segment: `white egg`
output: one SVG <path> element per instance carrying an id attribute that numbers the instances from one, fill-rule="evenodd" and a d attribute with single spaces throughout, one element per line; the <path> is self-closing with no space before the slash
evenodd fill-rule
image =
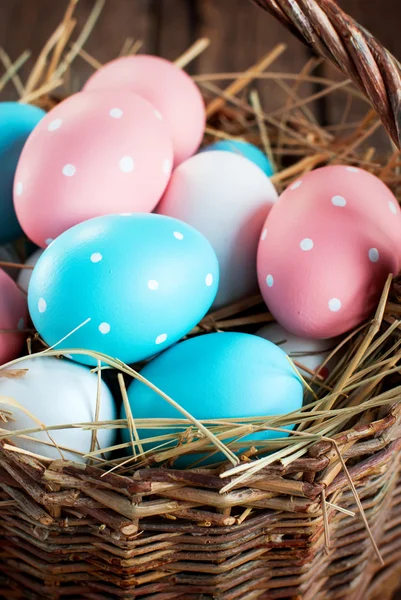
<path id="1" fill-rule="evenodd" d="M 28 292 L 29 283 L 31 278 L 33 269 L 21 269 L 18 277 L 17 282 L 22 289 L 26 292 Z M 34 267 L 42 254 L 43 254 L 44 250 L 45 249 L 39 248 L 26 260 L 25 265 Z"/>
<path id="2" fill-rule="evenodd" d="M 234 153 L 218 151 L 200 153 L 188 159 L 175 169 L 165 194 L 157 208 L 158 213 L 177 218 L 193 226 L 207 238 L 215 250 L 219 262 L 220 272 L 220 281 L 219 288 L 213 307 L 215 308 L 235 302 L 257 291 L 256 260 L 256 252 L 264 221 L 271 208 L 277 199 L 277 193 L 271 181 L 260 168 L 242 156 Z"/>
<path id="3" fill-rule="evenodd" d="M 32 357 L 12 368 L 29 369 L 22 377 L 9 379 L 0 377 L 0 409 L 11 412 L 13 420 L 0 424 L 3 429 L 18 430 L 38 427 L 38 421 L 47 426 L 94 422 L 97 402 L 97 375 L 90 372 L 87 368 L 64 359 L 58 359 L 54 357 Z M 18 446 L 45 457 L 61 459 L 60 453 L 52 442 L 50 436 L 59 447 L 65 459 L 84 463 L 83 455 L 91 450 L 92 431 L 76 428 L 51 430 L 48 434 L 44 432 L 33 433 L 29 436 L 41 441 L 35 441 L 17 436 L 9 438 Z M 111 392 L 103 381 L 100 388 L 100 397 L 99 422 L 116 419 L 116 408 Z M 100 449 L 113 445 L 115 438 L 115 429 L 98 429 L 97 440 Z M 24 410 L 14 407 L 10 399 L 15 400 Z"/>
<path id="4" fill-rule="evenodd" d="M 308 339 L 298 337 L 290 333 L 277 323 L 272 323 L 263 327 L 257 331 L 256 335 L 272 342 L 279 346 L 292 359 L 299 365 L 305 366 L 307 370 L 300 369 L 301 374 L 307 377 L 311 377 L 311 372 L 316 372 L 336 346 L 339 341 L 334 339 Z M 326 376 L 334 365 L 331 360 L 329 365 L 325 365 L 324 369 L 321 375 Z"/>

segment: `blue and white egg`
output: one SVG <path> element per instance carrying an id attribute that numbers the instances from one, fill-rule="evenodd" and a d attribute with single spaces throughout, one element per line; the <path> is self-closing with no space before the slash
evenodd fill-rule
<path id="1" fill-rule="evenodd" d="M 30 134 L 46 113 L 41 109 L 31 105 L 14 102 L 0 102 L 0 209 L 1 213 L 0 228 L 0 243 L 10 242 L 20 236 L 22 232 L 15 213 L 13 201 L 13 188 L 15 172 L 19 158 L 26 141 Z"/>
<path id="2" fill-rule="evenodd" d="M 245 141 L 233 139 L 223 139 L 215 142 L 203 148 L 201 152 L 210 151 L 216 151 L 214 150 L 232 152 L 238 154 L 249 160 L 259 167 L 269 178 L 274 174 L 274 170 L 270 160 L 263 151 L 253 144 Z"/>
<path id="3" fill-rule="evenodd" d="M 194 228 L 176 219 L 157 214 L 131 214 L 102 216 L 78 224 L 60 235 L 43 253 L 34 269 L 29 286 L 28 299 L 30 314 L 36 328 L 46 343 L 62 349 L 71 348 L 100 352 L 127 363 L 133 363 L 151 357 L 176 342 L 196 325 L 208 311 L 217 293 L 219 278 L 218 261 L 210 243 Z M 74 359 L 87 364 L 96 364 L 96 358 L 75 354 Z"/>

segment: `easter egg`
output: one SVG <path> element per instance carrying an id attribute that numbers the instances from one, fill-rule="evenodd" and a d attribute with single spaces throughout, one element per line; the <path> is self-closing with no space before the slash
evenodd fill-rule
<path id="1" fill-rule="evenodd" d="M 151 212 L 158 202 L 168 182 L 172 166 L 172 147 L 170 138 L 164 123 L 156 116 L 154 107 L 146 100 L 128 91 L 106 91 L 99 93 L 78 93 L 63 101 L 49 112 L 29 138 L 21 155 L 16 174 L 14 190 L 15 207 L 19 221 L 27 236 L 39 246 L 44 247 L 64 231 L 72 226 L 90 218 L 107 214 L 125 212 Z"/>
<path id="2" fill-rule="evenodd" d="M 19 237 L 22 232 L 15 213 L 13 201 L 13 185 L 16 168 L 23 147 L 29 135 L 46 113 L 40 108 L 26 104 L 22 104 L 15 102 L 0 102 L 0 209 L 1 213 L 0 230 L 0 243 L 11 241 Z"/>
<path id="3" fill-rule="evenodd" d="M 277 323 L 270 323 L 258 330 L 255 334 L 279 346 L 296 364 L 303 377 L 310 377 L 315 372 L 326 378 L 330 371 L 330 366 L 335 366 L 326 364 L 322 369 L 321 367 L 337 344 L 337 341 L 332 339 L 310 339 L 297 337 L 287 331 Z M 303 365 L 306 369 L 301 369 Z"/>
<path id="4" fill-rule="evenodd" d="M 302 406 L 303 396 L 302 384 L 283 351 L 272 343 L 253 335 L 232 332 L 207 334 L 186 340 L 172 347 L 147 364 L 140 373 L 143 377 L 165 393 L 198 420 L 207 420 L 280 415 L 297 410 Z M 184 418 L 180 412 L 157 393 L 140 381 L 134 380 L 128 390 L 129 402 L 134 419 L 179 419 Z M 139 437 L 144 440 L 155 436 L 168 435 L 178 430 L 170 427 L 150 429 L 142 428 L 137 424 Z M 261 431 L 244 437 L 241 441 L 269 439 L 286 436 L 281 432 Z M 188 429 L 190 423 L 181 430 Z M 129 437 L 125 430 L 125 440 Z"/>
<path id="5" fill-rule="evenodd" d="M 79 348 L 101 352 L 128 363 L 133 363 L 154 355 L 175 342 L 192 329 L 208 310 L 217 292 L 219 276 L 217 259 L 209 242 L 195 229 L 175 219 L 153 214 L 135 214 L 130 216 L 112 215 L 96 218 L 77 225 L 58 237 L 43 253 L 36 265 L 30 281 L 28 297 L 30 313 L 35 326 L 45 341 L 51 346 L 67 336 L 58 348 Z M 83 360 L 96 365 L 96 359 L 76 356 L 77 360 Z"/>
<path id="6" fill-rule="evenodd" d="M 13 263 L 18 265 L 22 264 L 20 258 L 16 250 L 12 244 L 10 243 L 0 246 L 0 266 L 12 279 L 16 280 L 21 270 L 17 267 L 9 266 L 3 263 Z"/>
<path id="7" fill-rule="evenodd" d="M 2 428 L 11 431 L 35 428 L 41 423 L 48 427 L 59 425 L 91 423 L 95 421 L 97 405 L 98 382 L 97 375 L 84 367 L 65 359 L 58 359 L 54 357 L 33 357 L 21 362 L 12 368 L 28 371 L 20 377 L 12 378 L 0 378 L 0 407 L 12 413 L 12 420 L 2 424 Z M 72 427 L 34 433 L 29 434 L 30 439 L 15 436 L 10 438 L 16 445 L 30 452 L 53 459 L 63 458 L 77 462 L 85 462 L 84 455 L 91 451 L 92 429 L 83 430 L 78 427 Z M 109 421 L 116 419 L 116 407 L 112 396 L 106 384 L 101 380 L 98 421 Z M 112 446 L 115 442 L 116 430 L 98 428 L 96 434 L 97 444 L 100 449 Z M 16 407 L 13 401 L 17 402 L 22 408 Z"/>
<path id="8" fill-rule="evenodd" d="M 214 308 L 238 301 L 257 290 L 256 255 L 258 241 L 262 227 L 267 215 L 277 198 L 276 190 L 268 177 L 253 163 L 237 154 L 221 151 L 201 153 L 187 160 L 175 169 L 166 192 L 157 208 L 158 213 L 178 218 L 198 229 L 211 243 L 219 260 L 220 272 L 220 284 Z"/>
<path id="9" fill-rule="evenodd" d="M 398 272 L 400 262 L 395 240 L 383 226 L 383 211 L 393 214 L 386 200 L 382 205 L 380 196 L 375 199 L 379 214 L 376 220 L 369 208 L 364 212 L 357 198 L 354 205 L 352 193 L 341 195 L 333 193 L 334 184 L 330 193 L 320 194 L 320 188 L 315 190 L 314 195 L 298 197 L 298 193 L 304 186 L 303 178 L 300 184 L 291 186 L 281 197 L 268 216 L 260 238 L 257 261 L 260 290 L 269 309 L 275 318 L 286 330 L 300 337 L 315 338 L 329 338 L 338 336 L 357 326 L 370 316 L 376 307 L 388 275 Z M 341 168 L 344 172 L 356 177 L 357 173 Z M 401 225 L 398 233 L 401 240 Z"/>
<path id="10" fill-rule="evenodd" d="M 280 201 L 297 205 L 297 212 L 310 212 L 311 217 L 321 207 L 325 207 L 329 202 L 336 213 L 351 212 L 356 219 L 360 216 L 374 221 L 377 228 L 386 233 L 388 245 L 392 245 L 394 251 L 399 257 L 399 265 L 396 274 L 401 267 L 401 211 L 397 200 L 389 188 L 377 177 L 364 169 L 352 166 L 338 165 L 330 165 L 312 171 L 304 175 L 289 186 L 281 196 Z"/>
<path id="11" fill-rule="evenodd" d="M 261 168 L 264 173 L 269 177 L 273 175 L 274 171 L 270 161 L 264 153 L 256 146 L 246 141 L 232 139 L 228 140 L 224 139 L 213 143 L 210 145 L 202 149 L 202 152 L 209 151 L 217 151 L 215 150 L 226 151 L 236 153 L 248 159 Z"/>
<path id="12" fill-rule="evenodd" d="M 175 166 L 196 152 L 202 140 L 206 120 L 204 103 L 199 89 L 190 77 L 184 71 L 165 59 L 154 56 L 144 55 L 122 57 L 108 63 L 96 71 L 89 79 L 84 87 L 85 91 L 94 90 L 102 92 L 109 89 L 129 90 L 147 99 L 156 109 L 156 114 L 166 124 L 173 142 Z"/>
<path id="13" fill-rule="evenodd" d="M 17 281 L 18 284 L 27 294 L 28 290 L 29 284 L 32 274 L 33 267 L 34 267 L 45 250 L 40 248 L 35 250 L 24 263 L 28 267 L 32 267 L 30 268 L 21 269 Z"/>
<path id="14" fill-rule="evenodd" d="M 26 328 L 28 319 L 28 311 L 26 298 L 12 279 L 3 269 L 0 269 L 0 330 L 3 330 L 0 334 L 0 365 L 17 357 L 23 346 L 25 337 L 23 333 L 18 332 Z"/>

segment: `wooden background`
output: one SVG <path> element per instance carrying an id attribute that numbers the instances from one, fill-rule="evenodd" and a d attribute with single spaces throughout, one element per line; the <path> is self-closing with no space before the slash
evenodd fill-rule
<path id="1" fill-rule="evenodd" d="M 190 65 L 189 71 L 199 73 L 239 71 L 253 64 L 280 42 L 284 42 L 289 49 L 274 63 L 273 69 L 280 72 L 299 72 L 310 56 L 309 50 L 296 40 L 269 16 L 246 0 L 106 0 L 104 10 L 85 48 L 100 62 L 106 62 L 120 53 L 124 40 L 129 36 L 143 41 L 141 52 L 158 54 L 169 59 L 175 59 L 193 42 L 200 36 L 209 36 L 212 44 L 199 59 Z M 43 45 L 62 18 L 68 0 L 0 0 L 0 44 L 14 61 L 26 47 L 32 51 L 32 57 L 21 72 L 25 77 Z M 340 5 L 374 34 L 397 56 L 401 59 L 401 41 L 400 30 L 401 0 L 339 0 Z M 321 100 L 313 106 L 323 124 L 338 123 L 343 106 L 333 97 Z M 283 92 L 275 82 L 267 81 L 258 85 L 265 110 L 272 110 L 282 102 Z M 91 72 L 91 67 L 79 57 L 73 67 L 70 82 L 72 91 L 78 91 Z M 78 20 L 75 36 L 93 7 L 95 0 L 80 0 L 76 9 Z M 327 65 L 321 65 L 319 74 L 337 78 L 334 70 Z M 355 106 L 352 110 L 351 119 L 360 118 L 366 107 Z M 2 95 L 2 99 L 11 99 L 15 91 L 10 84 Z M 312 94 L 315 90 L 311 86 L 305 93 Z"/>

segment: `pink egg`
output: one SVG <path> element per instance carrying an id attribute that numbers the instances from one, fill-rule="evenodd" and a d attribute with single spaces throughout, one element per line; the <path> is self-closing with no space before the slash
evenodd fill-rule
<path id="1" fill-rule="evenodd" d="M 86 84 L 83 90 L 101 90 L 113 88 L 127 89 L 144 97 L 156 107 L 158 116 L 166 123 L 173 141 L 175 167 L 197 151 L 203 137 L 206 119 L 204 103 L 200 91 L 194 82 L 184 71 L 165 59 L 153 56 L 142 55 L 119 58 L 108 63 L 92 75 Z"/>
<path id="2" fill-rule="evenodd" d="M 27 300 L 14 281 L 0 268 L 0 329 L 8 332 L 0 334 L 0 363 L 2 364 L 17 357 L 22 349 L 24 342 L 24 334 L 16 331 L 26 329 L 28 319 Z"/>
<path id="3" fill-rule="evenodd" d="M 128 91 L 107 90 L 100 93 L 92 92 L 75 94 L 51 110 L 35 129 L 25 145 L 17 168 L 14 185 L 14 202 L 18 219 L 27 236 L 39 246 L 44 247 L 53 239 L 72 226 L 93 217 L 113 213 L 151 212 L 161 198 L 171 173 L 173 157 L 171 140 L 165 125 L 158 117 L 154 108 L 147 100 Z"/>
<path id="4" fill-rule="evenodd" d="M 298 191 L 305 184 L 301 179 L 302 185 L 286 191 L 271 211 L 267 219 L 259 242 L 257 264 L 259 285 L 265 302 L 276 319 L 284 328 L 297 336 L 311 338 L 326 338 L 338 336 L 358 325 L 371 315 L 380 297 L 388 273 L 398 273 L 399 259 L 394 244 L 389 239 L 387 231 L 381 228 L 382 216 L 373 219 L 370 213 L 364 214 L 359 205 L 353 203 L 352 192 L 346 194 L 343 182 L 339 181 L 346 202 L 331 202 L 335 194 L 334 184 L 329 194 L 326 186 L 324 195 L 319 195 L 319 201 L 312 202 L 313 197 L 299 198 Z M 377 196 L 378 213 L 389 208 L 386 202 L 382 206 L 382 198 Z M 398 234 L 401 240 L 401 227 Z"/>
<path id="5" fill-rule="evenodd" d="M 353 213 L 357 219 L 359 214 L 375 221 L 376 226 L 386 232 L 388 242 L 393 244 L 394 249 L 400 260 L 397 272 L 401 266 L 401 210 L 396 198 L 391 191 L 379 178 L 363 169 L 351 166 L 337 165 L 319 168 L 304 175 L 287 188 L 281 196 L 280 201 L 291 202 L 291 211 L 296 210 L 298 215 L 308 211 L 312 212 L 318 207 L 323 206 L 328 202 L 338 209 L 345 208 Z"/>

